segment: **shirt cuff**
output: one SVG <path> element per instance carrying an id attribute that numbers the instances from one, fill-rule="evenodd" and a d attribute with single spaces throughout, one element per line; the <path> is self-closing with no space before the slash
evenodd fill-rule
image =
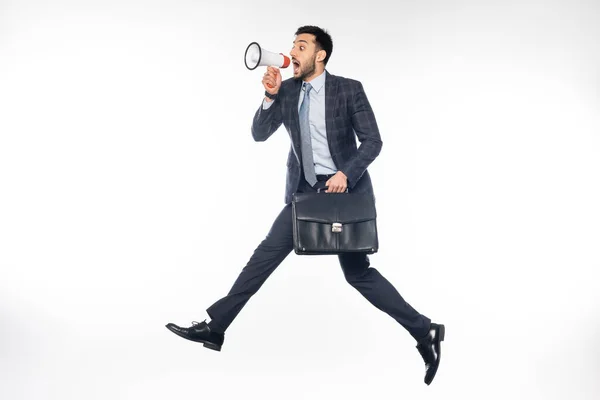
<path id="1" fill-rule="evenodd" d="M 265 99 L 263 99 L 262 109 L 265 110 L 266 110 L 271 107 L 275 100 L 269 102 Z"/>

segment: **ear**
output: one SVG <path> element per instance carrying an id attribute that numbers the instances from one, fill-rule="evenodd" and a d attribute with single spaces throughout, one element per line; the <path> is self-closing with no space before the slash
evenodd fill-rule
<path id="1" fill-rule="evenodd" d="M 319 50 L 317 53 L 316 61 L 323 62 L 326 57 L 327 54 L 325 50 Z"/>

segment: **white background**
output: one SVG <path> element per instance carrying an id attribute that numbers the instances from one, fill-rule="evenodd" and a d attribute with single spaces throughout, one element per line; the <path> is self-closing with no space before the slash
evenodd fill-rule
<path id="1" fill-rule="evenodd" d="M 600 398 L 600 299 L 597 270 L 600 266 L 600 4 L 596 1 L 409 1 L 328 2 L 102 1 L 1 1 L 0 6 L 0 393 L 1 399 L 162 399 L 166 398 L 265 399 L 595 399 Z M 362 81 L 375 112 L 384 144 L 382 152 L 370 168 L 377 198 L 381 249 L 370 261 L 417 310 L 448 327 L 440 369 L 431 387 L 423 384 L 424 365 L 409 334 L 388 316 L 373 307 L 345 282 L 336 257 L 288 257 L 231 325 L 221 354 L 175 336 L 163 327 L 168 321 L 184 325 L 206 318 L 205 308 L 224 296 L 282 207 L 289 139 L 283 127 L 265 144 L 252 141 L 250 122 L 262 99 L 261 70 L 247 71 L 242 56 L 251 40 L 272 51 L 289 53 L 296 28 L 309 23 L 328 28 L 335 46 L 328 71 Z"/>

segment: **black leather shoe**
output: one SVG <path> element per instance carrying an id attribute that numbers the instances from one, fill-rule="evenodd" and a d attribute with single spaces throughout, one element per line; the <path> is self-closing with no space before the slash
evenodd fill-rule
<path id="1" fill-rule="evenodd" d="M 186 339 L 197 342 L 203 343 L 206 348 L 217 351 L 221 351 L 221 348 L 224 341 L 224 334 L 213 332 L 205 321 L 198 323 L 193 320 L 191 328 L 183 328 L 171 323 L 167 324 L 166 328 L 172 332 Z"/>
<path id="2" fill-rule="evenodd" d="M 441 354 L 441 343 L 444 339 L 445 333 L 445 326 L 440 324 L 431 323 L 429 331 L 427 335 L 418 341 L 417 348 L 425 363 L 426 371 L 424 381 L 428 386 L 431 383 L 435 376 L 439 366 Z"/>

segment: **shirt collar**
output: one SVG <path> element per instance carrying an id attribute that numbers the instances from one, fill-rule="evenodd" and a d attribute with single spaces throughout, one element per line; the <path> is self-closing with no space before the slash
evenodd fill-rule
<path id="1" fill-rule="evenodd" d="M 319 93 L 321 89 L 324 85 L 325 84 L 326 76 L 325 69 L 322 74 L 313 79 L 309 82 L 314 90 L 318 93 Z"/>

